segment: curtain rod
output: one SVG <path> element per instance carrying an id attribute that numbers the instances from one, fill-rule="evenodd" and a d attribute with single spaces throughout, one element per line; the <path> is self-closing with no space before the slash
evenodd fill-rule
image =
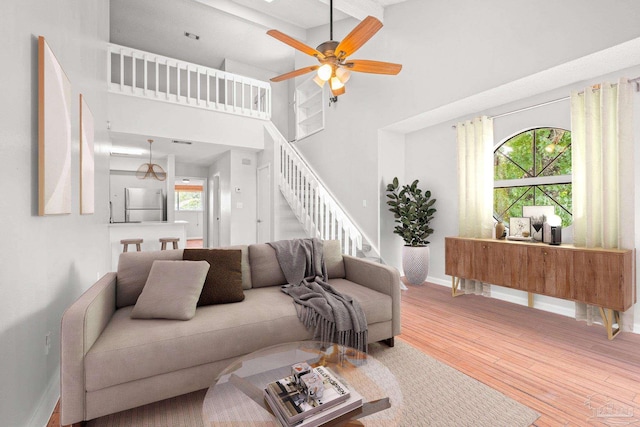
<path id="1" fill-rule="evenodd" d="M 570 95 L 557 99 L 544 102 L 530 106 L 510 111 L 492 116 L 488 118 L 493 119 L 504 117 L 509 115 L 518 113 L 545 106 L 570 99 Z M 633 79 L 629 79 L 628 82 L 636 84 L 636 91 L 640 93 L 640 76 Z M 455 129 L 457 125 L 452 125 L 452 128 Z"/>

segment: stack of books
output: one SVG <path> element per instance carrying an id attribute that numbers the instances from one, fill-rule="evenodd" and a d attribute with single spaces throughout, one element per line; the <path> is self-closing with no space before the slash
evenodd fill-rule
<path id="1" fill-rule="evenodd" d="M 281 424 L 285 427 L 312 427 L 319 426 L 358 408 L 362 407 L 363 401 L 362 396 L 355 391 L 349 389 L 345 383 L 337 378 L 327 367 L 321 366 L 313 368 L 303 362 L 292 366 L 291 375 L 268 384 L 264 391 L 264 398 Z"/>

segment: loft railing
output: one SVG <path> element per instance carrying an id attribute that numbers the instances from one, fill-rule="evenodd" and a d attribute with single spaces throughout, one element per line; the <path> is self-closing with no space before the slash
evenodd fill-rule
<path id="1" fill-rule="evenodd" d="M 109 91 L 117 93 L 161 101 L 268 120 L 271 116 L 271 89 L 269 83 L 262 81 L 151 53 L 122 46 L 110 44 L 108 57 Z"/>
<path id="2" fill-rule="evenodd" d="M 343 253 L 355 256 L 362 249 L 363 237 L 361 233 L 339 204 L 291 145 L 272 124 L 266 126 L 274 141 L 274 149 L 278 164 L 278 181 L 280 190 L 298 219 L 310 237 L 317 237 L 324 240 L 340 240 Z"/>

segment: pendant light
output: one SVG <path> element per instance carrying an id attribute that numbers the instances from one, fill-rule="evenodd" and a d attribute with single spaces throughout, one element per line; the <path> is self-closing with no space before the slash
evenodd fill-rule
<path id="1" fill-rule="evenodd" d="M 165 181 L 167 176 L 165 170 L 158 164 L 152 163 L 152 156 L 151 145 L 154 141 L 152 139 L 148 139 L 149 147 L 149 163 L 143 163 L 138 169 L 136 173 L 136 177 L 140 179 L 155 179 L 159 181 Z"/>

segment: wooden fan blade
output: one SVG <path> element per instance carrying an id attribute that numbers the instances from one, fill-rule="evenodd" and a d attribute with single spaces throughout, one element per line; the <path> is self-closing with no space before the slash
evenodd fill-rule
<path id="1" fill-rule="evenodd" d="M 308 67 L 296 70 L 277 76 L 270 79 L 273 82 L 277 82 L 281 81 L 295 77 L 300 76 L 318 69 L 320 67 L 318 66 L 311 66 L 309 67 Z"/>
<path id="2" fill-rule="evenodd" d="M 368 41 L 377 31 L 381 29 L 383 25 L 376 17 L 368 16 L 349 33 L 338 45 L 335 50 L 335 53 L 338 58 L 343 58 L 352 54 Z"/>
<path id="3" fill-rule="evenodd" d="M 402 65 L 393 63 L 379 61 L 365 60 L 352 60 L 342 65 L 352 71 L 358 72 L 378 74 L 382 74 L 395 75 L 399 73 L 402 69 Z"/>
<path id="4" fill-rule="evenodd" d="M 267 31 L 267 34 L 288 45 L 300 51 L 309 55 L 324 59 L 325 57 L 322 53 L 315 49 L 285 34 L 277 30 L 272 29 L 272 30 Z"/>

